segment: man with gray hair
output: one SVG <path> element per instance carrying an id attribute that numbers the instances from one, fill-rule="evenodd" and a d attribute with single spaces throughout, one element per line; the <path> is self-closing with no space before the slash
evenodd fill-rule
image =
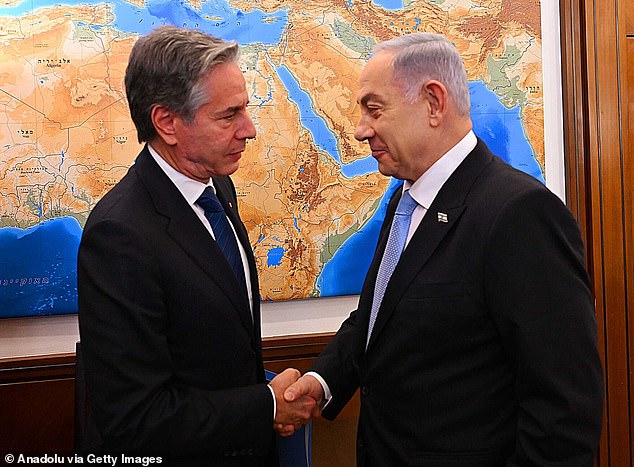
<path id="1" fill-rule="evenodd" d="M 458 51 L 444 36 L 418 32 L 379 44 L 361 75 L 358 97 L 361 115 L 354 137 L 368 143 L 382 173 L 405 181 L 391 199 L 375 253 L 357 306 L 307 374 L 286 390 L 285 397 L 290 402 L 308 394 L 324 405 L 323 417 L 334 418 L 360 388 L 360 414 L 357 438 L 357 461 L 360 466 L 494 467 L 499 466 L 592 466 L 600 434 L 602 409 L 602 373 L 598 354 L 594 303 L 584 265 L 584 250 L 578 226 L 565 205 L 540 182 L 499 160 L 472 131 L 467 77 Z"/>
<path id="2" fill-rule="evenodd" d="M 147 143 L 124 178 L 95 206 L 85 226 L 78 257 L 79 324 L 89 403 L 91 408 L 85 451 L 159 456 L 163 464 L 189 466 L 276 466 L 273 426 L 289 431 L 307 421 L 316 401 L 307 397 L 292 405 L 283 399 L 283 390 L 300 376 L 297 370 L 288 369 L 266 385 L 262 358 L 258 283 L 255 263 L 247 235 L 238 213 L 236 192 L 229 175 L 237 170 L 248 139 L 256 137 L 256 130 L 247 110 L 248 96 L 244 78 L 237 62 L 238 46 L 199 32 L 166 25 L 139 39 L 132 49 L 125 77 L 127 98 L 139 141 Z"/>

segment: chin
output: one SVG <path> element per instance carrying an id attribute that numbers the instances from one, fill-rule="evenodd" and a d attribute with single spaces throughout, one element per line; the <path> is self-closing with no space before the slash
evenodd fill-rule
<path id="1" fill-rule="evenodd" d="M 378 168 L 379 172 L 383 175 L 389 177 L 395 176 L 395 172 L 392 168 L 388 167 L 387 167 L 383 164 L 379 163 Z"/>
<path id="2" fill-rule="evenodd" d="M 236 161 L 236 162 L 229 165 L 223 170 L 225 176 L 226 175 L 231 175 L 237 171 L 239 169 L 240 165 L 239 161 Z"/>

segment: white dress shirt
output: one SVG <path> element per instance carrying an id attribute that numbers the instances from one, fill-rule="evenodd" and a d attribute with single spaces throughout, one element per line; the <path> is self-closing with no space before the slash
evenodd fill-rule
<path id="1" fill-rule="evenodd" d="M 412 215 L 411 221 L 405 245 L 406 247 L 438 193 L 444 184 L 472 150 L 474 149 L 477 143 L 477 139 L 473 131 L 469 131 L 465 137 L 446 153 L 437 161 L 417 180 L 413 183 L 405 181 L 403 185 L 403 190 L 409 190 L 410 195 L 418 204 Z"/>

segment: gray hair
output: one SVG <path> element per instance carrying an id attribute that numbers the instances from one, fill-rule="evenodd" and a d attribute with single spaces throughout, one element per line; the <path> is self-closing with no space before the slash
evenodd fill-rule
<path id="1" fill-rule="evenodd" d="M 132 119 L 136 127 L 139 142 L 151 141 L 157 134 L 151 119 L 152 108 L 156 105 L 164 106 L 181 116 L 187 122 L 193 121 L 196 111 L 211 98 L 205 90 L 203 80 L 213 67 L 224 62 L 237 62 L 238 46 L 235 41 L 227 42 L 199 31 L 170 26 L 163 26 L 153 30 L 147 35 L 140 38 L 133 47 L 130 55 L 125 77 L 126 94 Z"/>
<path id="2" fill-rule="evenodd" d="M 412 33 L 377 44 L 374 48 L 374 52 L 385 51 L 394 51 L 393 67 L 395 80 L 403 87 L 406 100 L 411 103 L 416 101 L 419 96 L 421 87 L 430 80 L 437 80 L 444 84 L 456 105 L 458 112 L 463 116 L 469 115 L 470 109 L 470 98 L 466 72 L 461 56 L 455 47 L 444 35 L 431 33 Z"/>

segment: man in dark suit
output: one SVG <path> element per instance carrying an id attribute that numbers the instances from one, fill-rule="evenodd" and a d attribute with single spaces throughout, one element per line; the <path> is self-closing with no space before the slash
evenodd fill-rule
<path id="1" fill-rule="evenodd" d="M 91 412 L 89 451 L 160 456 L 164 464 L 190 466 L 266 466 L 275 464 L 273 426 L 291 428 L 307 421 L 316 403 L 308 397 L 298 404 L 289 404 L 283 400 L 283 390 L 300 376 L 298 370 L 288 370 L 266 385 L 262 360 L 258 284 L 255 263 L 245 229 L 239 217 L 235 190 L 229 175 L 236 171 L 247 140 L 257 134 L 247 110 L 248 95 L 242 73 L 237 64 L 237 46 L 199 32 L 163 26 L 138 40 L 133 48 L 125 78 L 127 97 L 140 142 L 148 142 L 125 177 L 96 205 L 85 226 L 78 258 L 79 324 Z"/>
<path id="2" fill-rule="evenodd" d="M 458 467 L 529 466 L 592 466 L 598 443 L 602 411 L 602 373 L 597 350 L 594 304 L 584 266 L 584 251 L 578 226 L 564 204 L 538 181 L 497 159 L 472 132 L 468 85 L 463 63 L 454 46 L 441 35 L 421 33 L 402 37 L 380 44 L 361 75 L 358 99 L 362 113 L 354 137 L 368 142 L 383 174 L 404 180 L 404 186 L 392 196 L 373 260 L 363 286 L 357 310 L 350 315 L 310 371 L 284 393 L 289 402 L 304 394 L 327 402 L 322 415 L 332 420 L 359 388 L 361 404 L 357 444 L 358 466 L 435 466 Z"/>

